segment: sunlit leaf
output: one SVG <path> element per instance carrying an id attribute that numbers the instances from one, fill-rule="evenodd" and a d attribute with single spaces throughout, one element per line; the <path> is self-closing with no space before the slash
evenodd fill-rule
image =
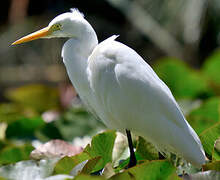
<path id="1" fill-rule="evenodd" d="M 105 166 L 103 171 L 102 172 L 102 176 L 103 176 L 108 179 L 109 178 L 115 174 L 115 171 L 112 165 L 112 163 L 107 163 L 106 166 Z"/>
<path id="2" fill-rule="evenodd" d="M 0 122 L 0 140 L 4 140 L 5 139 L 7 126 L 8 126 L 7 123 L 3 122 Z"/>
<path id="3" fill-rule="evenodd" d="M 175 97 L 180 98 L 185 98 L 206 97 L 212 95 L 212 93 L 209 87 L 208 88 L 208 83 L 206 79 L 198 72 L 194 70 L 189 67 L 182 61 L 175 59 L 169 58 L 165 58 L 160 60 L 153 66 L 156 72 L 161 79 L 168 85 Z"/>
<path id="4" fill-rule="evenodd" d="M 115 143 L 113 148 L 112 161 L 113 161 L 112 163 L 114 167 L 117 167 L 119 164 L 121 160 L 126 159 L 129 157 L 129 151 L 127 137 L 123 134 L 119 132 L 116 132 L 117 136 L 116 135 Z"/>
<path id="5" fill-rule="evenodd" d="M 149 161 L 128 169 L 121 173 L 115 175 L 110 178 L 110 180 L 125 180 L 123 179 L 130 180 L 137 179 L 152 180 L 156 180 L 160 179 L 167 180 L 176 180 L 181 179 L 175 174 L 176 170 L 174 166 L 169 162 L 165 160 L 158 160 L 154 161 Z"/>
<path id="6" fill-rule="evenodd" d="M 220 160 L 220 137 L 215 141 L 213 150 L 212 155 L 212 160 Z"/>
<path id="7" fill-rule="evenodd" d="M 59 175 L 50 176 L 44 179 L 45 180 L 73 180 L 73 176 L 61 174 Z"/>
<path id="8" fill-rule="evenodd" d="M 83 174 L 89 174 L 95 172 L 93 170 L 97 163 L 100 161 L 101 157 L 102 156 L 98 156 L 98 157 L 93 158 L 89 160 L 88 161 L 83 168 L 81 172 Z"/>
<path id="9" fill-rule="evenodd" d="M 100 156 L 102 157 L 95 167 L 94 170 L 95 171 L 97 171 L 103 168 L 107 163 L 112 161 L 112 155 L 114 144 L 114 143 L 116 136 L 116 132 L 114 131 L 107 131 L 103 133 L 101 133 L 93 137 L 91 144 L 91 146 L 89 145 L 85 148 L 84 152 L 87 152 L 90 156 L 94 158 Z"/>
<path id="10" fill-rule="evenodd" d="M 200 139 L 203 145 L 205 151 L 208 157 L 211 159 L 215 141 L 220 137 L 220 122 L 218 123 L 217 123 L 213 126 L 207 129 L 200 134 Z"/>
<path id="11" fill-rule="evenodd" d="M 197 133 L 200 134 L 205 130 L 213 125 L 218 122 L 220 122 L 220 115 L 219 111 L 220 107 L 220 98 L 216 97 L 214 97 L 207 100 L 207 101 L 198 108 L 192 111 L 187 117 L 187 119 L 190 124 Z"/>
<path id="12" fill-rule="evenodd" d="M 58 161 L 56 165 L 55 164 L 54 173 L 57 174 L 69 174 L 74 167 L 79 164 L 86 160 L 90 159 L 91 157 L 86 153 L 83 152 L 79 154 L 72 157 L 65 157 Z"/>

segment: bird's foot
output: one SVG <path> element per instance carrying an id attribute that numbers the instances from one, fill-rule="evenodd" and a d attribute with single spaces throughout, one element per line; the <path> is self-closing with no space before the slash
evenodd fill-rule
<path id="1" fill-rule="evenodd" d="M 137 162 L 136 157 L 132 158 L 130 156 L 130 160 L 128 165 L 127 168 L 130 168 L 136 166 Z"/>

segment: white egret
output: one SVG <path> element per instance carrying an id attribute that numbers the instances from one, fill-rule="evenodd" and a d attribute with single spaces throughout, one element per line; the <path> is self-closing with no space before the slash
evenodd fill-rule
<path id="1" fill-rule="evenodd" d="M 14 42 L 13 45 L 22 43 L 40 38 L 48 38 L 63 37 L 70 38 L 64 45 L 62 49 L 62 57 L 71 81 L 79 95 L 90 111 L 96 114 L 108 127 L 122 131 L 126 130 L 129 140 L 130 131 L 142 136 L 155 145 L 160 152 L 172 152 L 182 157 L 194 165 L 198 167 L 205 163 L 205 154 L 199 138 L 184 117 L 170 90 L 151 68 L 134 50 L 123 44 L 115 40 L 117 36 L 113 36 L 98 44 L 96 33 L 92 27 L 78 10 L 73 9 L 70 12 L 59 15 L 52 20 L 47 27 L 41 30 L 24 37 Z"/>

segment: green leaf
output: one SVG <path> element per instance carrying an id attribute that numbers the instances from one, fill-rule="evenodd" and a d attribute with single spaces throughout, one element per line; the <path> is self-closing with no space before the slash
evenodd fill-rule
<path id="1" fill-rule="evenodd" d="M 35 132 L 35 136 L 40 140 L 45 142 L 50 140 L 51 139 L 63 139 L 63 137 L 60 132 L 58 127 L 56 126 L 55 122 L 50 122 L 52 123 L 47 123 L 41 128 L 36 130 L 38 131 Z"/>
<path id="2" fill-rule="evenodd" d="M 158 152 L 152 144 L 148 142 L 143 138 L 139 136 L 138 139 L 136 150 L 136 153 L 140 155 L 143 159 L 150 160 L 155 160 L 159 158 L 158 156 Z"/>
<path id="3" fill-rule="evenodd" d="M 204 64 L 202 68 L 202 72 L 211 80 L 214 85 L 218 87 L 219 90 L 220 86 L 220 70 L 219 72 L 220 66 L 220 50 L 218 50 L 214 52 L 211 56 L 206 59 Z"/>
<path id="4" fill-rule="evenodd" d="M 6 129 L 6 134 L 7 138 L 32 138 L 34 135 L 35 130 L 36 130 L 42 127 L 45 123 L 41 117 L 34 117 L 32 118 L 21 118 L 12 123 L 9 124 L 7 130 Z"/>
<path id="5" fill-rule="evenodd" d="M 105 178 L 100 176 L 96 176 L 82 175 L 82 174 L 77 176 L 73 179 L 76 180 L 105 180 Z"/>
<path id="6" fill-rule="evenodd" d="M 220 161 L 213 161 L 215 162 L 208 163 L 204 165 L 203 166 L 203 170 L 207 171 L 208 170 L 213 170 L 220 171 Z"/>
<path id="7" fill-rule="evenodd" d="M 114 169 L 116 173 L 120 172 L 122 170 L 127 168 L 130 160 L 130 157 L 126 158 L 128 159 L 123 160 L 122 159 L 120 163 L 117 167 L 117 168 Z M 135 152 L 135 156 L 137 161 L 137 164 L 142 164 L 144 160 L 145 163 L 147 161 L 145 160 L 144 159 L 141 155 L 138 154 L 140 153 Z"/>
<path id="8" fill-rule="evenodd" d="M 220 122 L 217 123 L 213 126 L 207 129 L 200 134 L 200 139 L 202 143 L 207 156 L 211 159 L 212 157 L 212 153 L 214 146 L 215 141 L 220 137 Z"/>
<path id="9" fill-rule="evenodd" d="M 101 133 L 97 135 L 92 138 L 91 146 L 89 145 L 88 144 L 84 151 L 85 152 L 87 152 L 90 156 L 94 158 L 100 156 L 102 157 L 100 161 L 97 164 L 94 169 L 94 171 L 96 171 L 102 169 L 107 163 L 112 161 L 112 153 L 116 136 L 116 132 L 114 131 L 107 131 L 102 133 Z"/>
<path id="10" fill-rule="evenodd" d="M 176 180 L 180 179 L 176 174 L 175 172 L 176 170 L 174 166 L 169 162 L 166 160 L 157 160 L 149 162 L 149 161 L 146 162 L 131 168 L 126 170 L 123 172 L 115 175 L 110 178 L 110 180 L 124 180 L 122 179 L 131 180 L 135 179 L 154 180 L 162 179 L 165 180 Z"/>
<path id="11" fill-rule="evenodd" d="M 176 59 L 168 58 L 164 58 L 160 60 L 153 66 L 155 71 L 158 75 L 168 86 L 169 87 L 176 98 L 195 98 L 199 96 L 205 97 L 213 94 L 208 86 L 208 83 L 206 79 L 198 72 L 194 70 L 189 67 L 182 61 Z"/>
<path id="12" fill-rule="evenodd" d="M 220 160 L 220 137 L 215 141 L 213 150 L 212 155 L 212 160 Z"/>
<path id="13" fill-rule="evenodd" d="M 200 134 L 205 130 L 210 127 L 216 123 L 220 121 L 220 115 L 219 111 L 220 107 L 220 98 L 216 97 L 214 97 L 207 100 L 207 101 L 198 108 L 192 111 L 187 117 L 187 119 L 190 124 L 197 133 Z"/>
<path id="14" fill-rule="evenodd" d="M 83 168 L 81 172 L 81 174 L 89 174 L 95 172 L 93 170 L 97 163 L 100 161 L 101 157 L 99 156 L 94 158 L 93 158 L 89 160 L 88 161 Z"/>
<path id="15" fill-rule="evenodd" d="M 94 134 L 96 129 L 103 126 L 101 123 L 85 110 L 77 111 L 76 110 L 72 108 L 73 109 L 70 109 L 61 116 L 58 120 L 54 122 L 54 124 L 57 128 L 65 140 L 72 141 L 73 138 L 77 136 L 84 136 L 90 134 Z"/>
<path id="16" fill-rule="evenodd" d="M 65 157 L 58 161 L 55 166 L 54 169 L 54 173 L 57 174 L 69 174 L 74 167 L 79 164 L 86 160 L 90 159 L 91 157 L 86 153 L 83 152 L 79 154 L 71 157 Z"/>
<path id="17" fill-rule="evenodd" d="M 0 151 L 0 164 L 6 164 L 13 163 L 23 160 L 25 160 L 29 159 L 30 152 L 34 149 L 31 145 L 27 144 L 26 145 L 20 146 L 16 146 L 10 145 L 12 146 L 7 146 Z"/>
<path id="18" fill-rule="evenodd" d="M 36 84 L 34 85 L 28 85 L 17 88 L 11 89 L 10 88 L 7 92 L 6 90 L 5 96 L 12 101 L 25 106 L 28 107 L 30 107 L 38 111 L 39 112 L 43 112 L 49 109 L 54 109 L 59 108 L 59 97 L 58 90 L 54 88 L 42 85 L 38 85 Z"/>
<path id="19" fill-rule="evenodd" d="M 112 150 L 113 148 L 116 135 L 115 131 L 107 131 L 105 132 L 97 135 L 93 137 L 91 144 L 91 146 L 89 145 L 85 148 L 83 152 L 75 156 L 62 158 L 55 166 L 54 171 L 55 174 L 69 174 L 74 167 L 79 164 L 86 160 L 87 160 L 94 158 L 96 159 L 93 161 L 89 161 L 88 167 L 90 164 L 94 163 L 94 167 L 92 170 L 92 172 L 102 169 L 105 165 L 106 163 L 111 162 L 112 156 Z M 97 157 L 102 157 L 99 161 Z"/>

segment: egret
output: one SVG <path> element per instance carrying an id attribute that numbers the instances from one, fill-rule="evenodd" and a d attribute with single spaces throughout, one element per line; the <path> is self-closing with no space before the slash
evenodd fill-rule
<path id="1" fill-rule="evenodd" d="M 101 119 L 107 127 L 121 131 L 126 131 L 128 138 L 131 156 L 130 167 L 136 164 L 136 160 L 134 154 L 131 141 L 130 131 L 143 137 L 154 145 L 161 153 L 171 152 L 176 154 L 194 165 L 198 167 L 205 163 L 205 154 L 199 138 L 195 132 L 187 122 L 170 90 L 166 85 L 136 51 L 116 40 L 117 36 L 114 35 L 98 44 L 97 36 L 93 28 L 84 17 L 84 15 L 76 9 L 72 9 L 71 12 L 64 13 L 54 18 L 47 27 L 26 36 L 12 43 L 12 45 L 18 44 L 41 38 L 53 38 L 60 37 L 69 38 L 62 48 L 62 57 L 69 77 L 76 90 L 88 109 L 90 111 Z"/>

